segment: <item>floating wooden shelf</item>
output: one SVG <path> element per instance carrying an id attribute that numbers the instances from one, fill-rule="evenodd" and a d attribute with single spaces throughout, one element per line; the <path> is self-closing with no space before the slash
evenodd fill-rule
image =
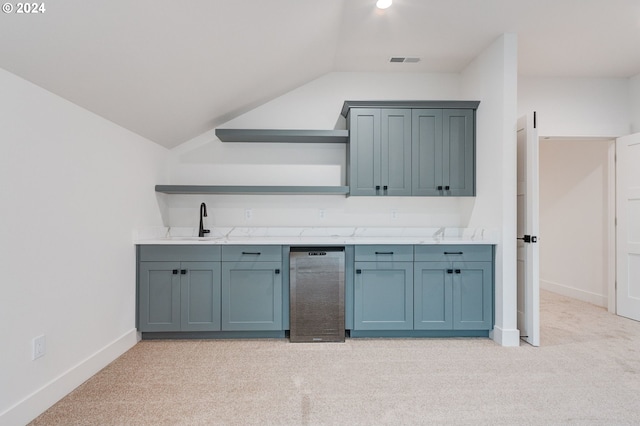
<path id="1" fill-rule="evenodd" d="M 168 194 L 244 194 L 269 195 L 347 195 L 349 192 L 349 186 L 246 186 L 190 185 L 156 185 L 155 190 L 157 192 Z"/>
<path id="2" fill-rule="evenodd" d="M 222 142 L 258 142 L 281 143 L 348 143 L 348 130 L 306 130 L 284 129 L 216 129 L 215 134 Z"/>

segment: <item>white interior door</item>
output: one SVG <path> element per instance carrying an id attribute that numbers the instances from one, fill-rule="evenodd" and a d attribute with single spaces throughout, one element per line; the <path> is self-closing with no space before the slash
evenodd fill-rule
<path id="1" fill-rule="evenodd" d="M 536 112 L 521 117 L 518 121 L 517 146 L 517 174 L 518 178 L 517 191 L 517 233 L 518 237 L 517 252 L 517 266 L 518 326 L 522 339 L 534 346 L 539 346 L 540 342 L 539 317 L 539 247 L 537 243 L 539 223 L 539 148 L 536 121 Z"/>
<path id="2" fill-rule="evenodd" d="M 617 265 L 616 270 L 617 290 L 616 294 L 617 314 L 623 316 L 640 321 L 640 133 L 616 139 L 616 156 L 617 160 L 616 171 L 616 201 L 617 227 L 616 231 L 617 251 Z"/>

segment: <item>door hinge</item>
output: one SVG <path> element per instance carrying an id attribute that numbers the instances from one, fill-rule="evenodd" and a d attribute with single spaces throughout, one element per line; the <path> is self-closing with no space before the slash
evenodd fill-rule
<path id="1" fill-rule="evenodd" d="M 525 243 L 537 243 L 538 236 L 525 235 L 523 237 L 519 237 L 516 239 L 521 240 Z"/>

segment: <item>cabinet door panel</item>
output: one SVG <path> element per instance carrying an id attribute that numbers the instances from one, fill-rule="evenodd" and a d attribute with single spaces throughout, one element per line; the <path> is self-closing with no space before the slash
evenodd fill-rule
<path id="1" fill-rule="evenodd" d="M 411 195 L 411 109 L 382 109 L 381 114 L 381 175 L 382 195 L 398 196 Z"/>
<path id="2" fill-rule="evenodd" d="M 361 109 L 357 108 L 350 111 L 349 124 L 350 139 L 349 144 L 349 183 L 351 195 L 378 195 L 375 186 L 380 184 L 380 145 L 381 141 L 380 134 L 380 109 Z"/>
<path id="3" fill-rule="evenodd" d="M 282 267 L 281 262 L 223 262 L 222 280 L 222 330 L 282 330 L 282 278 L 279 272 Z"/>
<path id="4" fill-rule="evenodd" d="M 163 331 L 180 331 L 180 275 L 172 273 L 180 269 L 180 262 L 141 262 L 139 269 L 139 329 L 144 332 Z"/>
<path id="5" fill-rule="evenodd" d="M 458 196 L 465 196 L 474 195 L 474 172 L 475 166 L 474 139 L 473 110 L 465 110 L 451 109 L 443 111 L 443 175 L 444 179 L 443 184 L 450 187 L 450 191 L 445 191 L 445 195 Z"/>
<path id="6" fill-rule="evenodd" d="M 448 263 L 440 262 L 416 262 L 414 268 L 415 285 L 414 290 L 414 329 L 431 330 L 453 329 L 453 323 L 452 300 L 453 300 L 452 275 L 446 272 L 451 269 Z"/>
<path id="7" fill-rule="evenodd" d="M 411 262 L 356 262 L 354 301 L 354 330 L 408 330 L 413 329 L 413 268 Z"/>
<path id="8" fill-rule="evenodd" d="M 180 267 L 188 272 L 181 276 L 181 319 L 183 331 L 215 331 L 220 330 L 220 304 L 221 292 L 220 263 L 208 262 L 183 262 Z"/>
<path id="9" fill-rule="evenodd" d="M 454 329 L 468 330 L 483 329 L 491 329 L 493 316 L 492 312 L 493 308 L 492 275 L 490 262 L 454 262 L 453 266 L 455 270 L 461 271 L 453 276 L 453 315 Z"/>
<path id="10" fill-rule="evenodd" d="M 435 196 L 443 194 L 436 188 L 443 184 L 442 153 L 442 110 L 438 109 L 420 109 L 412 111 L 412 195 L 429 196 Z"/>

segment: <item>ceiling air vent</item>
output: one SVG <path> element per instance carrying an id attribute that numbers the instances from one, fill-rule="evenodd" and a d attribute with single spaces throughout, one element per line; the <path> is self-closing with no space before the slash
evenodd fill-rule
<path id="1" fill-rule="evenodd" d="M 420 58 L 416 57 L 391 57 L 389 60 L 390 63 L 416 63 L 420 61 Z"/>

